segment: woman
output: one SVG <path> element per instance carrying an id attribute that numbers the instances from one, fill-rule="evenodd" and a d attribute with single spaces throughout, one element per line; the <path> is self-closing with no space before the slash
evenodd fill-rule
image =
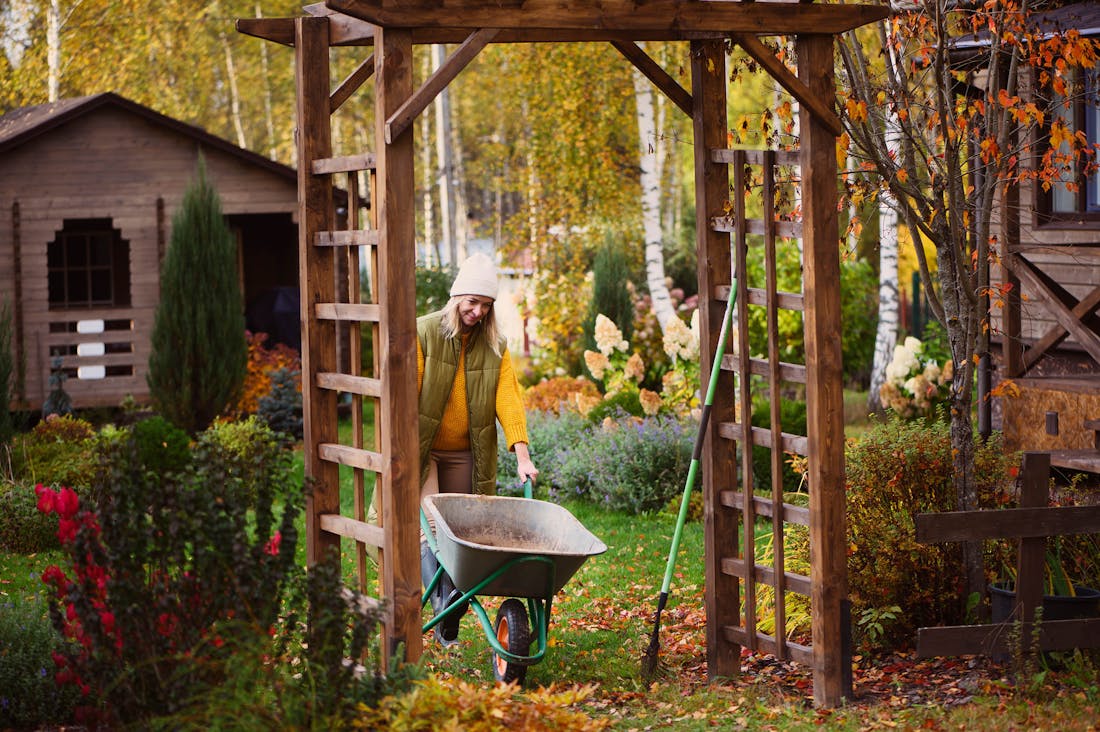
<path id="1" fill-rule="evenodd" d="M 530 457 L 521 388 L 495 317 L 494 306 L 499 287 L 495 265 L 487 255 L 477 253 L 464 261 L 450 290 L 450 301 L 440 310 L 423 316 L 417 320 L 417 356 L 419 403 L 419 438 L 422 496 L 440 492 L 491 495 L 495 493 L 497 467 L 497 421 L 502 427 L 508 448 L 516 454 L 519 481 L 534 480 L 538 473 Z M 445 574 L 431 600 L 436 612 L 461 594 Z M 455 612 L 437 626 L 436 636 L 447 645 L 456 641 L 461 612 Z M 427 585 L 436 572 L 436 562 L 425 541 L 421 546 L 422 572 Z"/>

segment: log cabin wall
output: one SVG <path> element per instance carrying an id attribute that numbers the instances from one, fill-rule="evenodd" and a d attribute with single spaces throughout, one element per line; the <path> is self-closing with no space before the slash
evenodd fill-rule
<path id="1" fill-rule="evenodd" d="M 195 178 L 199 153 L 205 158 L 208 174 L 221 198 L 224 213 L 237 231 L 242 250 L 244 295 L 247 300 L 275 283 L 296 285 L 297 268 L 294 215 L 298 195 L 294 171 L 113 95 L 98 95 L 86 100 L 69 100 L 65 122 L 47 124 L 7 146 L 0 158 L 0 292 L 11 301 L 18 293 L 17 356 L 25 358 L 25 381 L 15 395 L 18 408 L 38 410 L 48 394 L 52 357 L 59 354 L 68 377 L 64 384 L 76 407 L 116 406 L 129 394 L 140 402 L 148 398 L 146 376 L 154 314 L 159 298 L 159 271 L 162 251 L 171 238 L 171 223 L 186 189 Z M 124 279 L 115 288 L 113 306 L 51 307 L 47 268 L 47 247 L 67 225 L 87 219 L 115 230 L 126 259 L 122 272 L 116 266 L 115 277 Z M 13 141 L 3 136 L 5 128 L 0 124 L 0 146 Z"/>

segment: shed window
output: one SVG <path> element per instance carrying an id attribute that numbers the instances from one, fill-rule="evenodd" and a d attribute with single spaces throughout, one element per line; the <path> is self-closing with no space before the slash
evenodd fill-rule
<path id="1" fill-rule="evenodd" d="M 1068 96 L 1052 94 L 1049 103 L 1050 119 L 1062 121 L 1071 133 L 1085 133 L 1089 152 L 1087 156 L 1063 172 L 1059 181 L 1054 182 L 1050 189 L 1040 196 L 1039 207 L 1043 219 L 1048 222 L 1090 222 L 1093 226 L 1100 225 L 1100 172 L 1096 165 L 1095 151 L 1100 139 L 1100 71 L 1095 68 L 1078 75 L 1070 86 L 1071 90 Z M 1071 156 L 1071 146 L 1063 141 L 1058 151 L 1064 161 Z"/>
<path id="2" fill-rule="evenodd" d="M 129 242 L 121 238 L 120 231 L 112 227 L 112 219 L 66 219 L 62 230 L 56 232 L 56 239 L 49 243 L 47 255 L 49 302 L 51 309 L 110 307 L 130 306 Z"/>

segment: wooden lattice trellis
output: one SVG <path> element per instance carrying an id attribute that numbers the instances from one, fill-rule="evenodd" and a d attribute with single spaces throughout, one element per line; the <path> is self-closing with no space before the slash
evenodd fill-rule
<path id="1" fill-rule="evenodd" d="M 834 706 L 850 693 L 844 650 L 846 602 L 838 237 L 835 142 L 841 126 L 834 111 L 833 36 L 885 16 L 885 7 L 701 0 L 628 0 L 488 3 L 477 0 L 419 3 L 378 0 L 329 0 L 328 6 L 307 6 L 307 17 L 238 20 L 239 31 L 295 47 L 298 87 L 298 137 L 305 469 L 313 488 L 307 507 L 308 558 L 314 563 L 350 539 L 359 557 L 361 587 L 366 589 L 366 546 L 378 547 L 380 592 L 390 603 L 384 630 L 386 652 L 415 660 L 421 651 L 415 338 L 413 119 L 489 42 L 610 42 L 694 121 L 702 370 L 706 379 L 734 272 L 744 272 L 749 235 L 763 237 L 770 273 L 763 285 L 748 283 L 738 291 L 737 311 L 764 306 L 769 322 L 768 358 L 750 359 L 746 333 L 724 365 L 702 461 L 706 513 L 707 653 L 711 678 L 737 676 L 742 645 L 806 663 L 813 667 L 816 702 Z M 727 150 L 727 45 L 731 40 L 756 60 L 800 103 L 800 149 L 795 157 Z M 756 224 L 745 218 L 740 192 L 746 165 L 760 167 L 765 211 L 772 211 L 773 170 L 781 162 L 799 168 L 800 233 L 766 215 Z M 373 76 L 376 123 L 374 153 L 333 156 L 329 117 Z M 807 436 L 785 434 L 774 407 L 770 429 L 749 428 L 753 382 L 760 377 L 773 396 L 784 381 L 804 386 L 807 403 Z M 752 446 L 771 447 L 773 479 L 778 480 L 785 451 L 807 456 L 809 508 L 784 504 L 780 483 L 766 497 L 752 495 Z M 779 547 L 788 523 L 808 525 L 813 562 L 809 578 L 788 573 L 780 550 L 768 567 L 749 562 L 757 519 L 770 520 Z M 780 308 L 803 310 L 806 365 L 779 362 L 773 323 Z M 801 293 L 778 293 L 774 275 L 776 237 L 801 236 L 804 275 Z M 692 90 L 687 91 L 636 44 L 648 40 L 689 41 Z M 812 647 L 788 642 L 782 631 L 786 591 L 809 594 L 813 608 Z M 364 398 L 374 400 L 374 445 L 364 445 L 364 426 L 356 423 L 350 445 L 337 440 L 337 398 L 351 393 L 356 416 Z M 432 77 L 413 87 L 413 43 L 461 43 Z M 330 47 L 373 45 L 373 54 L 330 90 Z M 753 603 L 758 583 L 777 586 L 778 633 L 758 633 Z M 756 36 L 792 34 L 799 68 L 796 76 Z M 339 174 L 351 192 L 347 230 L 336 231 L 331 190 Z M 354 516 L 340 515 L 340 465 L 354 472 Z M 357 250 L 366 246 L 371 263 L 370 302 L 360 302 Z M 366 522 L 366 473 L 376 474 L 380 524 Z M 358 343 L 366 327 L 373 340 L 374 364 L 357 363 Z M 365 195 L 372 201 L 370 221 L 351 211 Z M 749 613 L 741 616 L 742 587 Z M 346 344 L 350 359 L 337 357 Z M 745 459 L 738 471 L 738 446 Z M 370 192 L 359 191 L 364 176 Z"/>

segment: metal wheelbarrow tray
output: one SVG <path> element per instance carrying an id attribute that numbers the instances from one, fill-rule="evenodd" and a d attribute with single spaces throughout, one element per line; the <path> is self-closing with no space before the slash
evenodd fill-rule
<path id="1" fill-rule="evenodd" d="M 547 599 L 558 592 L 589 557 L 606 551 L 606 545 L 588 530 L 566 509 L 556 504 L 528 498 L 455 494 L 437 494 L 424 497 L 424 509 L 435 524 L 435 538 L 440 562 L 450 575 L 456 587 L 465 593 L 477 587 L 475 594 Z M 510 562 L 516 562 L 500 575 L 481 587 L 477 586 Z M 517 561 L 527 557 L 543 557 L 540 562 Z"/>

